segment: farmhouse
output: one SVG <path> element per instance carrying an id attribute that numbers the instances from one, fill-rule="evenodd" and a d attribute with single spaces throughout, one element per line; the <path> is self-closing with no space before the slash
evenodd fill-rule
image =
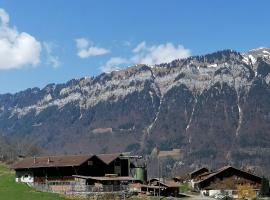
<path id="1" fill-rule="evenodd" d="M 259 190 L 261 184 L 262 178 L 260 177 L 245 171 L 235 168 L 231 166 L 226 166 L 222 168 L 215 172 L 209 172 L 211 173 L 206 172 L 198 176 L 194 179 L 193 178 L 194 184 L 194 188 L 199 191 L 204 195 L 209 196 L 213 196 L 218 195 L 222 193 L 225 193 L 230 196 L 235 197 L 236 197 L 237 193 L 237 188 L 240 186 L 247 185 L 255 192 Z"/>
<path id="2" fill-rule="evenodd" d="M 16 182 L 33 183 L 46 183 L 50 181 L 74 181 L 75 177 L 73 176 L 76 175 L 94 177 L 101 177 L 107 174 L 114 174 L 118 176 L 129 176 L 130 166 L 130 162 L 128 157 L 126 157 L 122 154 L 102 154 L 98 155 L 74 155 L 54 156 L 50 156 L 27 158 L 22 160 L 15 163 L 12 167 L 16 172 Z"/>

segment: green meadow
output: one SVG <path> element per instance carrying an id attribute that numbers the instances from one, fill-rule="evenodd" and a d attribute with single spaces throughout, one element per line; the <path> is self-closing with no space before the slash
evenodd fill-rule
<path id="1" fill-rule="evenodd" d="M 15 176 L 14 171 L 9 170 L 7 166 L 0 164 L 0 200 L 66 200 L 66 199 L 56 194 L 46 193 L 36 191 L 33 189 L 24 184 L 19 184 L 15 182 Z"/>

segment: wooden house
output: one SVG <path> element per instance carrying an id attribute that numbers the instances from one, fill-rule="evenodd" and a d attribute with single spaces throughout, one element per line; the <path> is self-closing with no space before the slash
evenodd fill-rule
<path id="1" fill-rule="evenodd" d="M 151 189 L 155 190 L 155 193 L 158 194 L 157 191 L 158 190 L 160 190 L 160 195 L 163 196 L 171 196 L 178 197 L 180 192 L 179 188 L 180 186 L 181 185 L 173 180 L 162 178 L 154 178 L 150 180 L 149 181 L 148 186 L 146 186 L 146 189 L 151 190 Z"/>
<path id="2" fill-rule="evenodd" d="M 130 166 L 129 158 L 125 157 L 121 154 L 102 154 L 98 155 L 75 155 L 53 156 L 46 156 L 40 157 L 26 158 L 15 163 L 12 167 L 16 172 L 16 182 L 35 183 L 45 183 L 49 181 L 74 181 L 74 175 L 103 177 L 107 174 L 115 174 L 119 176 L 129 176 Z"/>
<path id="3" fill-rule="evenodd" d="M 204 195 L 209 196 L 215 196 L 224 193 L 227 195 L 234 197 L 237 197 L 237 191 L 239 186 L 248 185 L 251 190 L 258 191 L 261 185 L 262 178 L 258 176 L 242 170 L 235 168 L 231 166 L 226 166 L 214 172 L 212 172 L 203 176 L 198 176 L 194 180 L 194 188 L 199 191 Z"/>

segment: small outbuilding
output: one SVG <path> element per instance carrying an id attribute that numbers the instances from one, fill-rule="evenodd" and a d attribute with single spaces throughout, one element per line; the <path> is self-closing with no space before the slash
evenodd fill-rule
<path id="1" fill-rule="evenodd" d="M 163 178 L 154 178 L 150 180 L 148 184 L 150 190 L 151 189 L 153 188 L 155 191 L 155 188 L 161 188 L 160 191 L 161 196 L 169 196 L 178 197 L 180 192 L 180 184 L 176 182 L 173 180 L 171 180 Z"/>

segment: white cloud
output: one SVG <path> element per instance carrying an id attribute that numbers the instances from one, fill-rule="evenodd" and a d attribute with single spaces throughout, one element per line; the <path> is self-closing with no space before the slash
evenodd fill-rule
<path id="1" fill-rule="evenodd" d="M 132 56 L 128 57 L 129 58 L 117 57 L 113 57 L 108 60 L 105 64 L 105 65 L 100 67 L 101 71 L 106 72 L 111 72 L 111 71 L 120 69 L 123 64 L 127 65 L 136 64 L 144 64 L 153 65 L 163 63 L 167 63 L 172 61 L 176 59 L 180 59 L 185 58 L 191 56 L 191 52 L 190 50 L 185 48 L 181 45 L 175 45 L 171 43 L 159 44 L 160 45 L 147 46 L 145 41 L 144 41 L 140 43 L 133 49 L 132 50 Z"/>
<path id="2" fill-rule="evenodd" d="M 136 54 L 130 60 L 134 63 L 142 64 L 155 65 L 153 64 L 167 63 L 172 61 L 176 59 L 179 59 L 188 57 L 191 55 L 191 51 L 189 49 L 185 49 L 182 45 L 175 46 L 174 44 L 170 43 L 163 44 L 147 47 L 145 42 L 142 42 L 132 51 Z"/>
<path id="3" fill-rule="evenodd" d="M 91 46 L 89 46 L 89 41 L 87 39 L 83 38 L 79 38 L 75 40 L 76 42 L 76 46 L 78 51 L 77 54 L 80 58 L 86 58 L 92 56 L 96 56 L 103 55 L 109 53 L 109 49 L 108 51 L 107 49 L 94 46 L 91 43 Z"/>
<path id="4" fill-rule="evenodd" d="M 60 60 L 58 59 L 60 58 L 54 55 L 53 54 L 53 50 L 57 47 L 54 43 L 50 42 L 43 42 L 43 45 L 46 52 L 47 60 L 47 64 L 50 65 L 55 68 L 59 67 L 61 64 Z"/>
<path id="5" fill-rule="evenodd" d="M 83 38 L 79 38 L 74 41 L 76 41 L 76 45 L 78 49 L 84 49 L 88 47 L 89 43 L 89 41 L 87 39 Z"/>
<path id="6" fill-rule="evenodd" d="M 146 42 L 144 41 L 140 43 L 132 50 L 134 52 L 132 53 L 137 53 L 143 50 L 143 48 L 144 50 L 146 46 Z"/>
<path id="7" fill-rule="evenodd" d="M 120 69 L 120 65 L 127 64 L 129 63 L 129 60 L 121 57 L 113 57 L 111 58 L 106 62 L 104 66 L 100 66 L 102 67 L 100 68 L 102 72 L 104 72 L 108 73 L 112 71 L 114 71 Z"/>
<path id="8" fill-rule="evenodd" d="M 9 20 L 9 16 L 4 9 L 0 8 L 0 13 L 1 23 L 4 25 L 8 24 Z"/>
<path id="9" fill-rule="evenodd" d="M 78 52 L 79 57 L 84 58 L 86 58 L 92 56 L 97 56 L 107 54 L 109 51 L 107 49 L 95 47 L 90 47 L 87 49 L 83 49 Z"/>
<path id="10" fill-rule="evenodd" d="M 37 65 L 39 62 L 41 47 L 40 43 L 34 37 L 29 34 L 25 32 L 18 32 L 15 28 L 9 27 L 9 15 L 5 11 L 5 10 L 0 8 L 0 17 L 1 21 L 0 28 L 0 69 L 16 69 L 21 68 L 26 65 Z"/>

